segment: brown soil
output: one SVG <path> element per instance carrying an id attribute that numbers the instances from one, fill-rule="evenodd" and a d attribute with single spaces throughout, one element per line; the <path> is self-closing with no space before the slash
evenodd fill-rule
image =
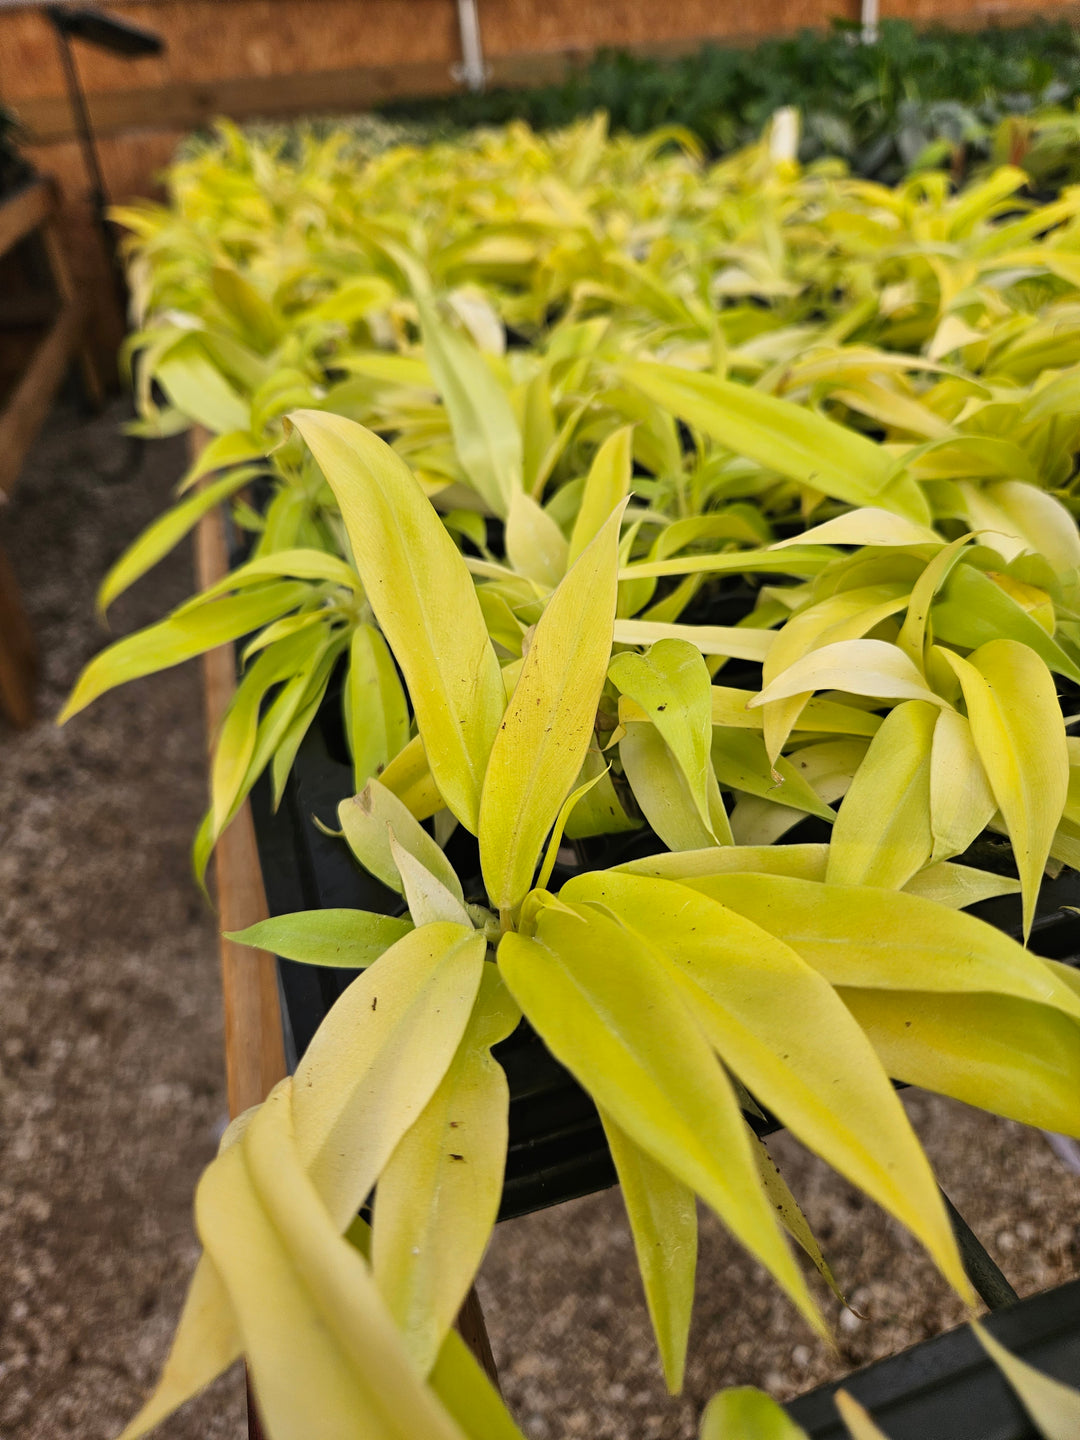
<path id="1" fill-rule="evenodd" d="M 190 666 L 128 686 L 57 731 L 51 720 L 82 665 L 105 638 L 93 612 L 93 590 L 113 557 L 164 504 L 183 463 L 182 442 L 156 443 L 135 454 L 115 432 L 122 410 L 89 422 L 60 409 L 37 445 L 0 533 L 20 579 L 42 648 L 41 722 L 27 734 L 0 728 L 0 1430 L 4 1440 L 106 1439 L 131 1415 L 161 1364 L 197 1249 L 190 1220 L 191 1191 L 226 1118 L 214 919 L 189 877 L 188 848 L 206 794 L 199 674 Z M 917 1249 L 894 1225 L 784 1136 L 774 1150 L 862 1317 L 825 1305 L 837 1321 L 839 1356 L 829 1357 L 757 1268 L 704 1216 L 698 1302 L 685 1397 L 667 1399 L 655 1357 L 619 1195 L 612 1191 L 499 1227 L 479 1281 L 507 1398 L 528 1437 L 692 1438 L 703 1401 L 722 1384 L 758 1382 L 783 1397 L 956 1324 L 961 1311 Z M 1064 1170 L 1038 1133 L 916 1093 L 906 1102 L 947 1189 L 1022 1294 L 1049 1288 L 1080 1272 L 1079 1180 Z M 235 1372 L 158 1432 L 169 1440 L 240 1440 L 245 1433 L 240 1378 Z M 117 604 L 110 623 L 118 634 L 155 618 L 190 591 L 190 556 L 184 548 Z"/>

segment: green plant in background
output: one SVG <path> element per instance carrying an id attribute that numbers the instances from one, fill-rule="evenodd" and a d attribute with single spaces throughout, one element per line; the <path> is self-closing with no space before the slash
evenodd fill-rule
<path id="1" fill-rule="evenodd" d="M 554 893 L 546 889 L 567 816 L 592 778 L 581 780 L 606 682 L 617 609 L 621 502 L 594 532 L 544 608 L 512 688 L 505 683 L 467 567 L 415 477 L 386 444 L 352 422 L 311 410 L 292 417 L 338 498 L 360 578 L 407 685 L 436 787 L 455 820 L 478 837 L 485 895 L 468 898 L 443 852 L 401 801 L 376 780 L 340 808 L 342 831 L 362 865 L 406 897 L 409 921 L 349 911 L 282 917 L 236 937 L 305 960 L 367 967 L 321 1027 L 297 1074 L 235 1128 L 201 1184 L 196 1217 L 205 1251 L 160 1392 L 127 1434 L 134 1437 L 244 1350 L 271 1435 L 301 1435 L 315 1393 L 326 1434 L 363 1420 L 371 1435 L 407 1434 L 439 1388 L 451 1324 L 478 1266 L 498 1207 L 505 1153 L 507 1086 L 489 1051 L 524 1016 L 598 1103 L 619 1172 L 666 1374 L 673 1390 L 681 1384 L 693 1289 L 696 1194 L 705 1199 L 820 1331 L 817 1308 L 781 1236 L 781 1219 L 825 1267 L 796 1204 L 761 1156 L 740 1109 L 750 1096 L 913 1230 L 963 1297 L 971 1296 L 934 1179 L 889 1081 L 913 1056 L 921 1084 L 1036 1122 L 1077 1131 L 1080 987 L 1067 967 L 1038 959 L 989 926 L 925 898 L 829 878 L 825 847 L 741 847 L 724 844 L 578 875 Z M 659 681 L 679 713 L 682 735 L 655 720 L 680 755 L 692 751 L 695 679 L 666 659 L 623 652 L 613 669 L 646 700 Z M 375 1185 L 369 1270 L 341 1235 Z M 460 1434 L 488 1434 L 480 1413 L 463 1412 Z M 411 1384 L 402 1386 L 398 1348 L 409 1357 Z"/>
<path id="2" fill-rule="evenodd" d="M 1065 21 L 966 33 L 932 29 L 920 33 L 904 21 L 885 20 L 873 45 L 861 45 L 858 26 L 836 21 L 831 31 L 769 39 L 745 49 L 712 48 L 668 62 L 616 52 L 602 54 L 561 83 L 533 90 L 507 90 L 393 105 L 387 115 L 431 126 L 436 133 L 524 119 L 537 129 L 558 128 L 601 107 L 609 113 L 614 129 L 638 135 L 674 122 L 691 128 L 714 154 L 752 142 L 778 108 L 794 105 L 805 117 L 799 157 L 805 162 L 838 155 L 857 173 L 893 183 L 936 142 L 942 147 L 934 159 L 964 174 L 970 161 L 986 158 L 988 134 L 996 125 L 1044 106 L 1071 105 L 1080 97 L 1080 61 L 1074 28 Z M 1070 164 L 1074 178 L 1078 156 L 1074 147 Z"/>

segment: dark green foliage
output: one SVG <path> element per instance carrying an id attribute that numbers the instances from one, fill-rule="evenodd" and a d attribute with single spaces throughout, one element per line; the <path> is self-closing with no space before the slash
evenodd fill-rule
<path id="1" fill-rule="evenodd" d="M 838 21 L 830 31 L 768 40 L 752 49 L 708 49 L 670 63 L 609 51 L 559 84 L 532 90 L 501 90 L 387 107 L 386 114 L 423 120 L 448 131 L 522 118 L 538 129 L 556 127 L 601 107 L 609 112 L 613 129 L 641 133 L 675 122 L 692 128 L 715 154 L 754 140 L 776 108 L 793 104 L 803 115 L 801 159 L 808 162 L 824 155 L 841 156 L 859 173 L 894 182 L 923 158 L 959 169 L 991 155 L 992 131 L 1002 120 L 1050 105 L 1070 105 L 1080 97 L 1080 35 L 1066 22 L 966 33 L 936 29 L 919 33 L 905 22 L 885 21 L 876 44 L 862 44 L 857 26 Z"/>

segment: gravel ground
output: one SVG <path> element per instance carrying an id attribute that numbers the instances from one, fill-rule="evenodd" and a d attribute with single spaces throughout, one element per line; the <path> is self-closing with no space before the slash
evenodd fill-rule
<path id="1" fill-rule="evenodd" d="M 42 722 L 25 735 L 0 726 L 0 1432 L 4 1440 L 106 1439 L 128 1418 L 159 1368 L 197 1251 L 189 1216 L 192 1184 L 213 1152 L 225 1111 L 214 920 L 188 876 L 187 849 L 205 797 L 204 746 L 197 672 L 189 667 L 128 686 L 58 731 L 50 722 L 81 666 L 103 641 L 92 603 L 95 585 L 120 548 L 163 506 L 184 459 L 180 441 L 133 451 L 115 434 L 122 406 L 91 422 L 61 408 L 39 441 L 0 532 L 21 582 L 43 651 Z M 723 1384 L 759 1382 L 783 1398 L 958 1323 L 961 1312 L 912 1241 L 785 1136 L 773 1148 L 859 1314 L 833 1309 L 839 1353 L 831 1357 L 713 1220 L 703 1216 L 698 1300 L 685 1397 L 667 1399 L 651 1341 L 620 1198 L 612 1191 L 499 1227 L 479 1282 L 507 1398 L 527 1436 L 684 1440 L 708 1396 Z M 1040 1135 L 917 1092 L 905 1102 L 949 1192 L 1023 1295 L 1060 1283 L 1080 1272 L 1079 1180 L 1062 1168 Z M 234 1372 L 158 1432 L 169 1440 L 240 1440 L 244 1433 L 240 1378 Z M 190 558 L 185 549 L 165 563 L 116 606 L 111 625 L 120 634 L 159 615 L 190 590 Z"/>

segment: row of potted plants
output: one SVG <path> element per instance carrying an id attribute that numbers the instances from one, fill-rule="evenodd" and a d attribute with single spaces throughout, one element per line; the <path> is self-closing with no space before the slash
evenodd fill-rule
<path id="1" fill-rule="evenodd" d="M 340 796 L 340 839 L 388 895 L 383 907 L 279 916 L 241 937 L 291 960 L 363 970 L 326 1017 L 291 1078 L 233 1127 L 199 1188 L 195 1217 L 205 1249 L 160 1390 L 127 1434 L 137 1435 L 244 1351 L 271 1435 L 503 1435 L 517 1432 L 451 1329 L 499 1210 L 507 1141 L 508 1083 L 491 1050 L 525 1019 L 596 1103 L 621 1184 L 668 1384 L 680 1386 L 692 1303 L 698 1196 L 764 1264 L 814 1330 L 825 1328 L 785 1229 L 832 1284 L 826 1260 L 749 1122 L 766 1111 L 910 1228 L 960 1294 L 973 1300 L 936 1182 L 890 1082 L 906 1080 L 1055 1132 L 1080 1130 L 1080 978 L 1027 948 L 1044 874 L 1075 862 L 1080 835 L 1073 749 L 1057 690 L 1080 682 L 1079 541 L 1071 507 L 1078 433 L 1080 196 L 1033 209 L 1009 169 L 956 196 L 938 176 L 892 191 L 790 161 L 783 117 L 754 149 L 707 168 L 680 133 L 610 140 L 601 118 L 547 139 L 519 127 L 452 145 L 391 150 L 358 170 L 333 138 L 283 157 L 234 132 L 175 172 L 173 208 L 129 212 L 144 428 L 203 425 L 215 434 L 183 481 L 188 494 L 123 556 L 102 587 L 105 606 L 215 505 L 229 500 L 248 551 L 224 582 L 93 660 L 68 703 L 69 715 L 112 685 L 244 636 L 242 681 L 215 745 L 211 807 L 195 844 L 197 869 L 265 769 L 279 796 L 305 735 L 339 684 L 356 794 Z M 1016 939 L 964 909 L 1018 893 Z"/>

